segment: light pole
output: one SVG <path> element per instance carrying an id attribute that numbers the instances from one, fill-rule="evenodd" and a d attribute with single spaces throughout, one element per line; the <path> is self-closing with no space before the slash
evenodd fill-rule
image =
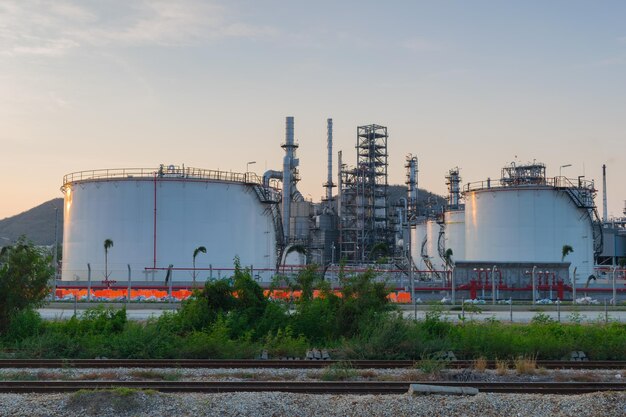
<path id="1" fill-rule="evenodd" d="M 55 239 L 53 253 L 54 280 L 55 279 L 56 281 L 57 276 L 57 272 L 58 266 L 57 268 L 58 256 L 58 207 L 54 207 L 55 215 Z"/>
<path id="2" fill-rule="evenodd" d="M 251 162 L 247 162 L 246 165 L 246 173 L 250 172 L 249 171 L 249 165 L 256 164 L 256 161 L 249 161 Z"/>
<path id="3" fill-rule="evenodd" d="M 564 164 L 566 165 L 561 165 L 559 168 L 559 177 L 561 177 L 562 168 L 572 167 L 571 166 L 573 165 L 571 164 Z"/>

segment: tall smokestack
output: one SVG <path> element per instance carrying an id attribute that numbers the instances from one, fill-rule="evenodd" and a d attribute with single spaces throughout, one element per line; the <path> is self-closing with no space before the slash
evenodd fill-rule
<path id="1" fill-rule="evenodd" d="M 407 217 L 409 220 L 417 216 L 417 208 L 418 186 L 418 180 L 417 176 L 418 168 L 418 158 L 410 154 L 409 153 L 406 157 L 406 162 L 405 166 L 407 169 L 407 176 L 406 180 L 407 188 L 407 211 L 408 209 Z"/>
<path id="2" fill-rule="evenodd" d="M 285 241 L 287 244 L 289 242 L 290 234 L 290 213 L 292 197 L 295 180 L 296 179 L 294 174 L 299 162 L 295 157 L 295 150 L 298 146 L 294 140 L 294 117 L 286 117 L 286 127 L 285 142 L 282 146 L 285 151 L 285 155 L 283 161 L 283 190 L 282 201 L 283 229 Z"/>
<path id="3" fill-rule="evenodd" d="M 607 196 L 606 174 L 606 166 L 604 163 L 602 167 L 603 171 L 603 222 L 607 222 L 608 220 Z"/>
<path id="4" fill-rule="evenodd" d="M 333 135 L 333 123 L 332 118 L 327 118 L 327 149 L 328 153 L 327 168 L 327 183 L 325 184 L 326 190 L 326 199 L 329 203 L 332 199 L 332 188 L 334 187 L 332 173 L 332 157 Z"/>

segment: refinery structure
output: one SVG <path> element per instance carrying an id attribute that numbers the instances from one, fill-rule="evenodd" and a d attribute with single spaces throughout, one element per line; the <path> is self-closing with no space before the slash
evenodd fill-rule
<path id="1" fill-rule="evenodd" d="M 294 117 L 286 117 L 283 168 L 267 171 L 261 176 L 252 172 L 234 173 L 171 165 L 144 168 L 85 171 L 66 175 L 63 180 L 64 210 L 62 281 L 105 281 L 126 279 L 127 275 L 137 282 L 161 282 L 168 279 L 182 283 L 230 276 L 235 256 L 261 282 L 269 282 L 275 274 L 313 263 L 325 269 L 340 264 L 356 268 L 377 267 L 393 272 L 393 284 L 400 286 L 409 281 L 449 283 L 454 274 L 458 285 L 484 286 L 489 275 L 492 282 L 498 268 L 498 284 L 505 288 L 524 287 L 523 275 L 543 273 L 554 286 L 601 279 L 603 268 L 616 267 L 626 254 L 626 219 L 609 219 L 606 212 L 606 170 L 603 179 L 603 217 L 599 213 L 595 200 L 597 191 L 594 182 L 581 177 L 548 176 L 547 167 L 540 162 L 506 164 L 498 178 L 463 184 L 459 168 L 451 168 L 445 176 L 448 193 L 445 206 L 434 210 L 418 203 L 418 157 L 406 156 L 406 194 L 392 201 L 390 194 L 388 152 L 389 129 L 376 123 L 356 127 L 355 152 L 333 151 L 333 121 L 327 119 L 327 163 L 326 194 L 319 203 L 306 200 L 298 189 L 299 176 Z M 109 238 L 114 244 L 103 263 L 103 242 Z M 198 247 L 206 248 L 206 254 L 196 258 Z"/>

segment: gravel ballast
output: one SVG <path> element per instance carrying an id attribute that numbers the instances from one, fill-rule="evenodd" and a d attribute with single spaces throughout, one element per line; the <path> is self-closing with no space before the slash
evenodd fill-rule
<path id="1" fill-rule="evenodd" d="M 573 396 L 526 394 L 492 394 L 484 393 L 469 397 L 451 397 L 434 395 L 419 397 L 407 395 L 314 395 L 283 393 L 170 394 L 152 393 L 136 393 L 124 396 L 125 402 L 131 403 L 120 408 L 119 401 L 109 401 L 101 397 L 95 403 L 86 398 L 83 404 L 76 400 L 76 394 L 0 394 L 0 415 L 7 416 L 47 417 L 84 415 L 103 416 L 276 416 L 519 416 L 626 416 L 626 393 L 603 392 Z"/>

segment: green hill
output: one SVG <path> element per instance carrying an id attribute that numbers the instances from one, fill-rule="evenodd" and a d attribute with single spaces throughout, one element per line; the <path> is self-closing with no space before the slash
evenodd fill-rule
<path id="1" fill-rule="evenodd" d="M 58 208 L 58 242 L 62 243 L 63 221 L 63 198 L 56 198 L 17 215 L 0 220 L 0 247 L 14 241 L 23 234 L 36 245 L 53 245 L 55 237 L 55 208 Z"/>

